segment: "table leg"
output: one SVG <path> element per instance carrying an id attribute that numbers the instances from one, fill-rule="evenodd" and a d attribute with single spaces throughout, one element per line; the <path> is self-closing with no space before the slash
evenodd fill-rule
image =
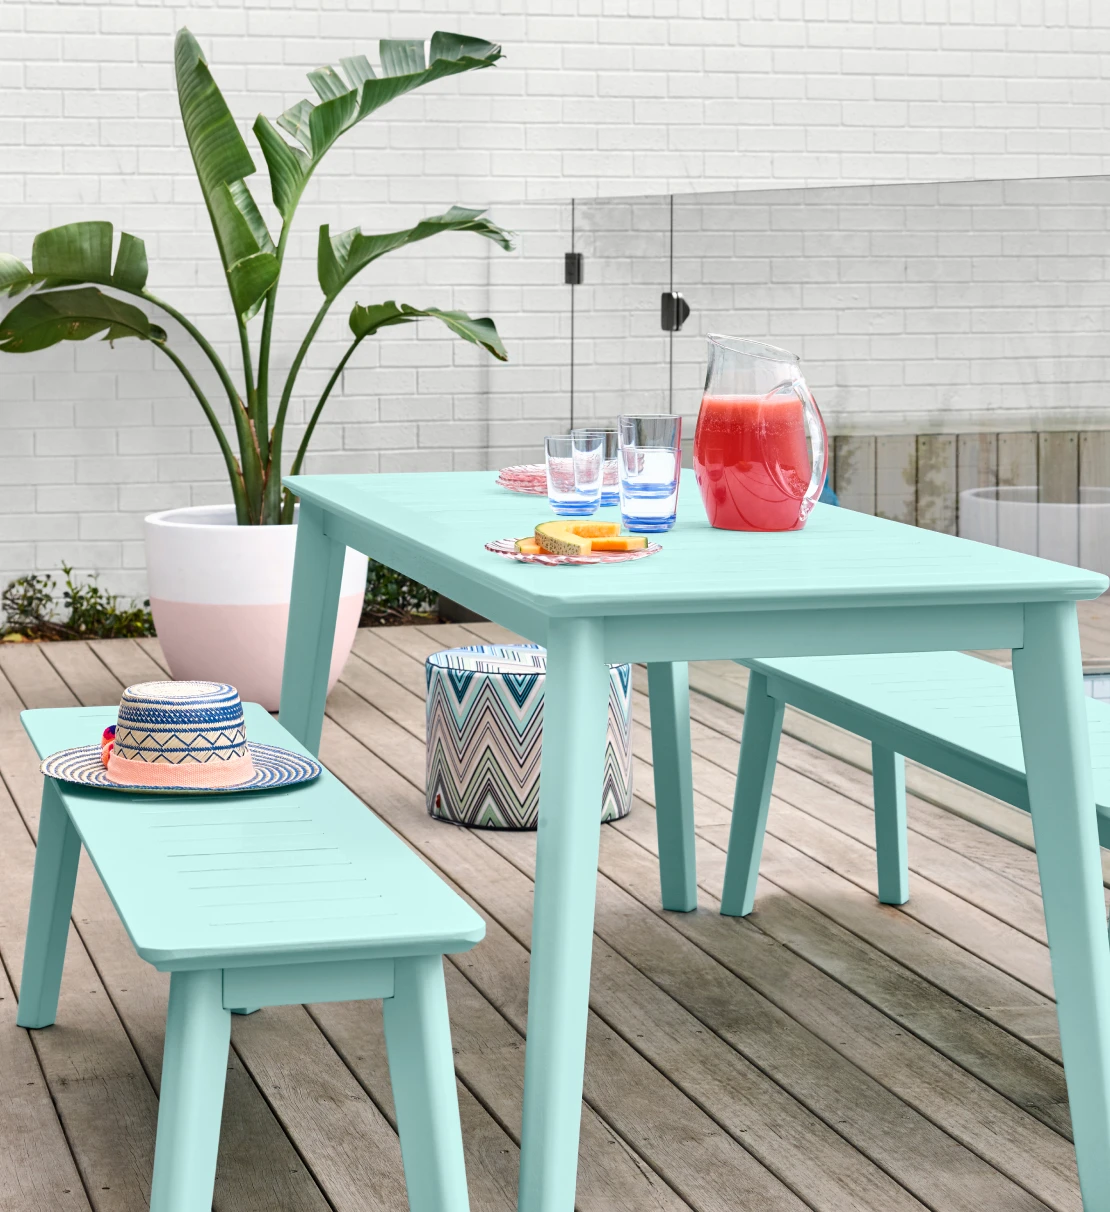
<path id="1" fill-rule="evenodd" d="M 697 908 L 697 895 L 689 704 L 688 666 L 684 662 L 648 664 L 648 673 L 655 797 L 662 906 L 668 910 L 691 911 Z"/>
<path id="2" fill-rule="evenodd" d="M 318 754 L 333 650 L 336 621 L 346 547 L 325 535 L 323 528 L 324 514 L 320 508 L 308 502 L 300 502 L 294 569 L 283 673 L 279 719 L 282 725 L 313 754 Z"/>
<path id="3" fill-rule="evenodd" d="M 1086 712 L 1081 675 L 1081 656 L 1075 608 L 1072 603 L 1039 603 L 1025 607 L 1024 647 L 1013 651 L 1013 668 L 1062 1047 L 1082 1194 L 1086 1212 L 1110 1211 L 1110 966 Z"/>
<path id="4" fill-rule="evenodd" d="M 519 1212 L 574 1212 L 600 828 L 600 791 L 603 775 L 610 674 L 603 658 L 602 625 L 599 620 L 554 619 L 550 624 L 547 642 L 543 740 L 528 1013 L 519 1197 Z"/>

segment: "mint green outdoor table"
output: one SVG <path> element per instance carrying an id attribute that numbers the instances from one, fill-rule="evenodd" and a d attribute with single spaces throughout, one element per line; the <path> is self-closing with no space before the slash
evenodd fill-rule
<path id="1" fill-rule="evenodd" d="M 684 473 L 677 524 L 656 556 L 628 564 L 556 568 L 518 564 L 484 551 L 485 541 L 528 534 L 549 513 L 543 499 L 509 494 L 484 473 L 291 477 L 284 482 L 302 499 L 280 721 L 311 750 L 318 751 L 345 546 L 350 546 L 548 648 L 543 769 L 538 833 L 519 1200 L 521 1212 L 572 1212 L 574 1203 L 599 836 L 596 789 L 602 777 L 609 662 L 648 663 L 664 907 L 684 911 L 696 907 L 686 661 L 707 659 L 1012 648 L 1014 676 L 1081 1185 L 1087 1212 L 1110 1212 L 1110 971 L 1075 602 L 1100 596 L 1109 582 L 1101 575 L 836 508 L 817 506 L 804 531 L 775 534 L 723 532 L 709 528 L 691 473 Z"/>

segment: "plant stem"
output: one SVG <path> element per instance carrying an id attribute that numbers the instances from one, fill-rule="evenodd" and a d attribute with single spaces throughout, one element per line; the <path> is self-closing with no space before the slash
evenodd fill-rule
<path id="1" fill-rule="evenodd" d="M 260 521 L 263 487 L 262 463 L 250 424 L 250 420 L 234 382 L 222 360 L 197 327 L 175 308 L 163 300 L 144 290 L 140 292 L 124 292 L 137 295 L 163 310 L 180 324 L 198 344 L 214 368 L 226 391 L 239 444 L 242 463 L 238 473 L 244 485 L 249 516 L 240 525 Z M 209 406 L 207 410 L 208 417 L 222 446 L 227 443 L 222 427 Z M 252 502 L 256 502 L 254 510 L 249 508 Z M 235 484 L 233 480 L 232 489 L 235 495 Z"/>
<path id="2" fill-rule="evenodd" d="M 266 296 L 259 355 L 257 397 L 254 416 L 262 462 L 264 466 L 271 462 L 269 421 L 269 375 L 273 324 L 276 310 L 276 299 L 287 241 L 290 234 L 293 211 L 288 220 L 284 220 L 275 256 L 278 262 L 277 275 Z M 266 515 L 265 503 L 263 505 L 263 520 Z M 280 480 L 280 464 L 277 475 Z"/>
<path id="3" fill-rule="evenodd" d="M 168 345 L 158 342 L 152 342 L 157 348 L 161 349 L 180 371 L 199 402 L 214 432 L 223 455 L 231 483 L 238 524 L 243 525 L 250 523 L 246 491 L 242 472 L 220 424 L 209 402 L 185 364 Z"/>
<path id="4" fill-rule="evenodd" d="M 196 326 L 185 316 L 170 304 L 143 289 L 139 291 L 125 291 L 153 304 L 165 312 L 179 323 L 200 346 L 215 370 L 228 396 L 229 402 L 233 406 L 239 399 L 238 390 L 222 360 L 211 345 Z"/>
<path id="5" fill-rule="evenodd" d="M 358 337 L 347 349 L 331 376 L 314 410 L 291 467 L 289 474 L 294 475 L 299 473 L 316 425 L 333 388 L 350 358 L 365 337 Z"/>
<path id="6" fill-rule="evenodd" d="M 359 336 L 347 349 L 331 376 L 313 412 L 290 469 L 289 475 L 295 475 L 299 473 L 315 428 L 333 388 L 338 380 L 348 361 L 365 337 Z M 282 513 L 282 523 L 291 524 L 293 516 L 294 495 L 286 489 L 283 494 Z"/>
<path id="7" fill-rule="evenodd" d="M 249 339 L 246 325 L 240 316 L 236 316 L 240 341 L 244 379 L 244 385 L 246 390 L 248 415 L 253 419 L 255 414 L 256 394 L 254 375 Z"/>
<path id="8" fill-rule="evenodd" d="M 310 346 L 332 303 L 335 298 L 325 298 L 303 339 L 287 375 L 271 438 L 270 466 L 266 484 L 264 509 L 268 515 L 278 516 L 281 496 L 281 482 L 280 463 L 284 426 L 293 389 L 298 373 Z"/>

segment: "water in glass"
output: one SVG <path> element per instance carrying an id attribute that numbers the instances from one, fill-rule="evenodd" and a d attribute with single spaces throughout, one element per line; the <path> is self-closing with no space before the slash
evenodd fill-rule
<path id="1" fill-rule="evenodd" d="M 602 452 L 603 464 L 601 498 L 600 503 L 602 507 L 620 505 L 618 460 L 619 456 L 619 436 L 616 429 L 598 429 L 582 428 L 571 430 L 571 436 L 600 435 L 602 442 Z"/>
<path id="2" fill-rule="evenodd" d="M 601 499 L 603 450 L 601 437 L 595 433 L 586 435 L 562 435 L 550 436 L 545 439 L 546 468 L 549 502 L 553 511 L 559 516 L 588 516 L 597 511 Z"/>
<path id="3" fill-rule="evenodd" d="M 629 531 L 643 533 L 670 530 L 675 523 L 681 460 L 681 417 L 667 414 L 642 416 L 622 415 L 618 420 L 620 447 L 620 497 L 622 520 Z"/>

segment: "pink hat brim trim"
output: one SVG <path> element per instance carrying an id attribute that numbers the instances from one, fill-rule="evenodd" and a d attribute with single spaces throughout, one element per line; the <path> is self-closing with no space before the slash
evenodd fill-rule
<path id="1" fill-rule="evenodd" d="M 177 764 L 144 762 L 120 757 L 113 751 L 107 764 L 106 772 L 109 779 L 122 786 L 154 786 L 214 789 L 239 785 L 251 779 L 256 771 L 250 754 L 224 761 L 204 763 L 192 762 Z"/>

